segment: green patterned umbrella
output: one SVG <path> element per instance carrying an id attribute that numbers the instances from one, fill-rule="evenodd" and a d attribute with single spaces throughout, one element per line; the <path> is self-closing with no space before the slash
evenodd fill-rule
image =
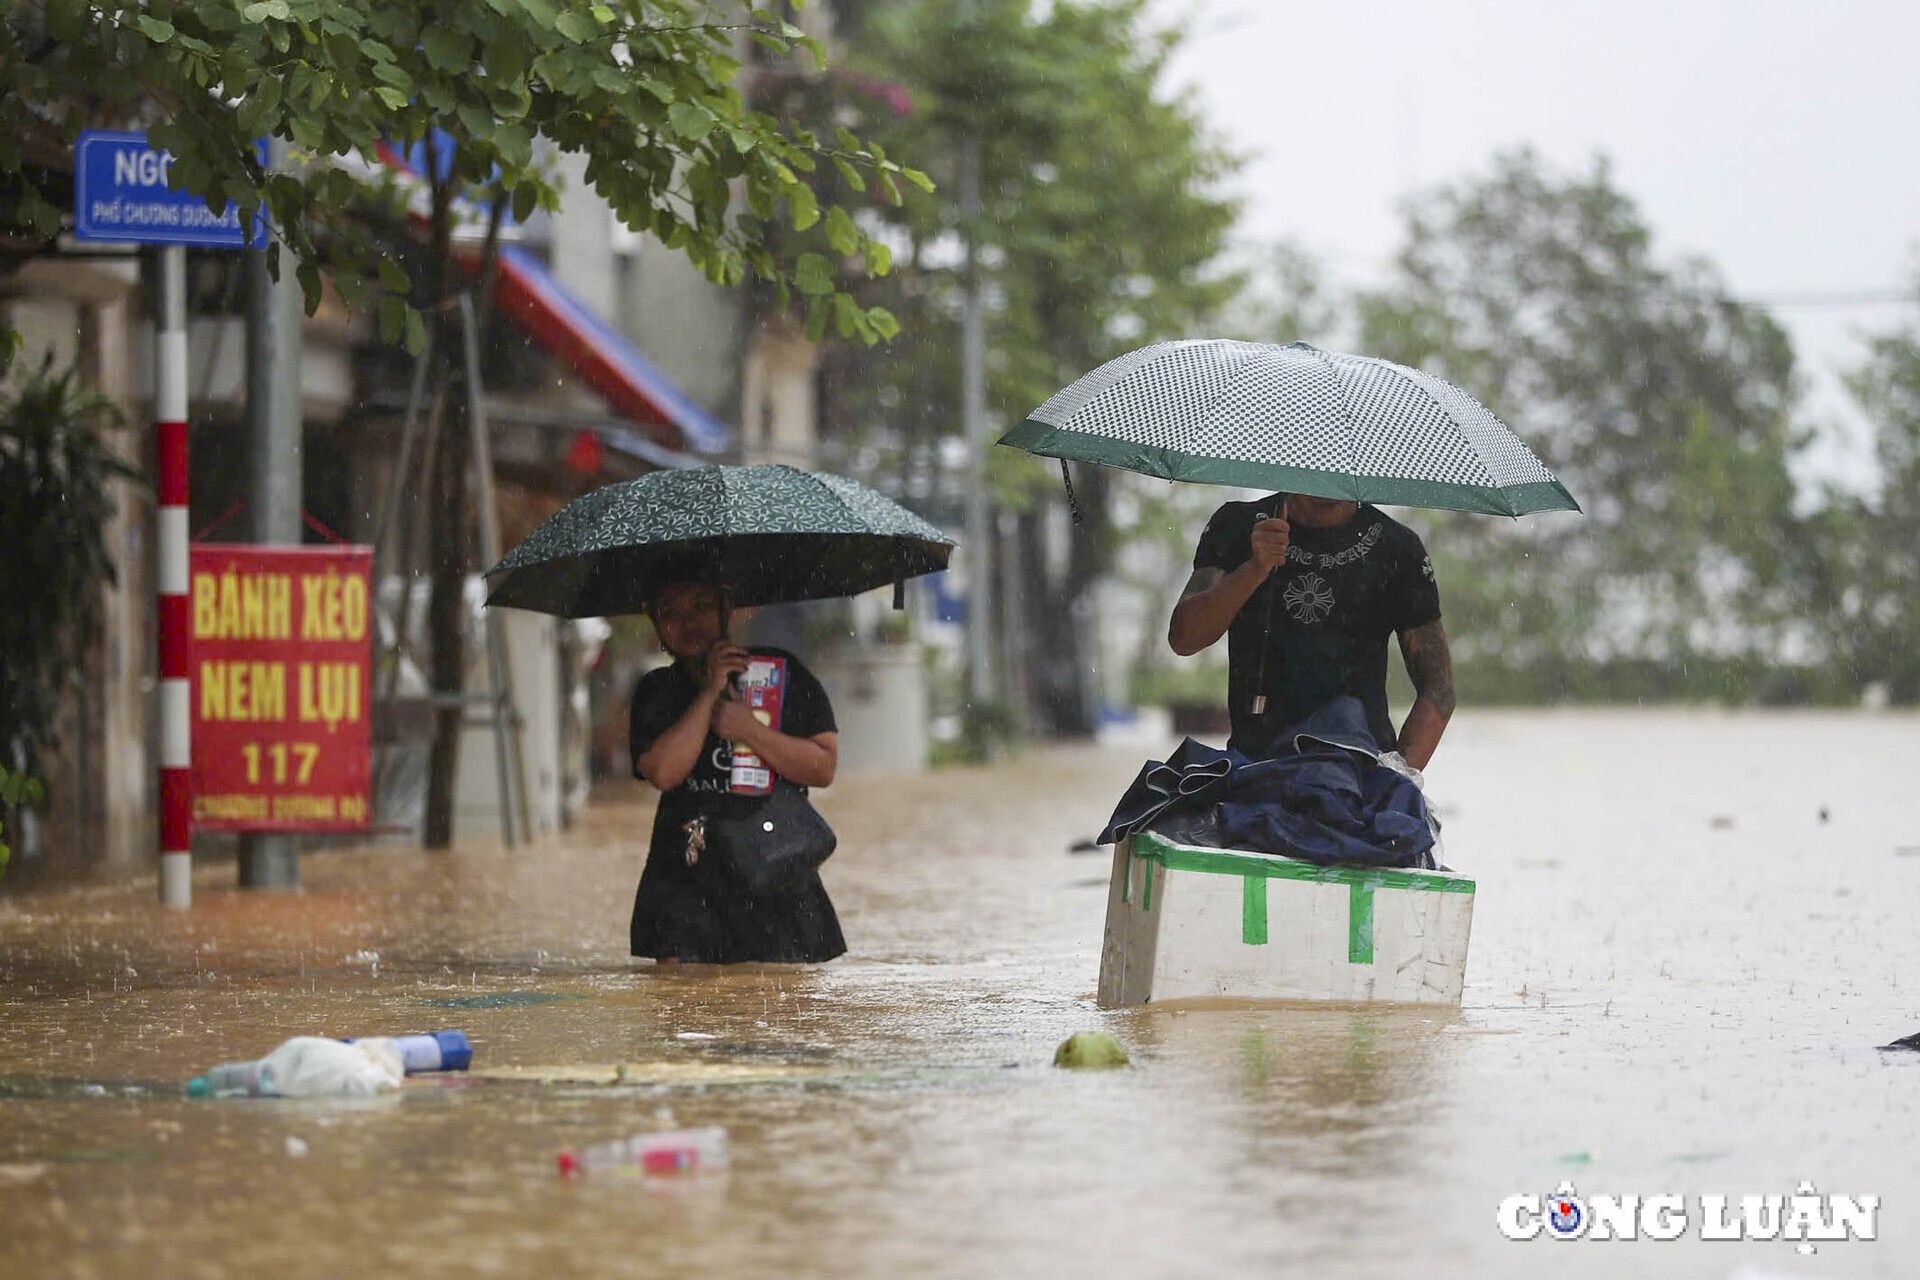
<path id="1" fill-rule="evenodd" d="M 954 543 L 929 523 L 861 484 L 844 477 L 781 466 L 711 466 L 659 471 L 593 491 L 569 503 L 515 547 L 486 575 L 492 586 L 487 603 L 570 617 L 619 615 L 644 611 L 654 582 L 667 577 L 714 581 L 728 588 L 736 604 L 751 605 L 845 596 L 946 568 Z"/>

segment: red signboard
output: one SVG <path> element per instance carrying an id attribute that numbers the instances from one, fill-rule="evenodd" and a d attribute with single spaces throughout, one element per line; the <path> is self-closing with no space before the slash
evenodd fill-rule
<path id="1" fill-rule="evenodd" d="M 371 547 L 273 547 L 236 544 L 195 544 L 191 549 L 191 694 L 193 822 L 202 828 L 266 831 L 351 831 L 364 829 L 368 821 L 371 693 Z"/>

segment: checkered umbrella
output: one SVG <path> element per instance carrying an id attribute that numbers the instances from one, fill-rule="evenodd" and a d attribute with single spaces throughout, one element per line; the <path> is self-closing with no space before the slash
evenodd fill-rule
<path id="1" fill-rule="evenodd" d="M 1467 393 L 1440 378 L 1381 359 L 1330 352 L 1299 342 L 1282 346 L 1226 340 L 1186 340 L 1154 344 L 1114 359 L 1056 393 L 999 441 L 1045 456 L 1109 465 L 1168 479 L 1269 489 L 1339 499 L 1515 516 L 1543 510 L 1580 510 L 1572 496 L 1517 436 Z"/>

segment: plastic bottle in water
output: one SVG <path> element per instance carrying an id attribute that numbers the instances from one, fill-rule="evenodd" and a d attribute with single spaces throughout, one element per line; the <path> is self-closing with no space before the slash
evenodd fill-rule
<path id="1" fill-rule="evenodd" d="M 468 1038 L 462 1030 L 449 1030 L 388 1038 L 400 1051 L 406 1075 L 446 1071 L 464 1071 L 469 1068 L 472 1052 Z M 373 1038 L 346 1038 L 343 1043 L 354 1044 Z"/>
<path id="2" fill-rule="evenodd" d="M 720 1126 L 649 1133 L 560 1153 L 557 1165 L 562 1176 L 573 1176 L 590 1172 L 629 1170 L 654 1174 L 693 1172 L 722 1168 L 727 1164 L 726 1132 Z"/>
<path id="3" fill-rule="evenodd" d="M 230 1095 L 293 1097 L 364 1097 L 400 1088 L 405 1076 L 402 1054 L 393 1039 L 371 1038 L 349 1044 L 336 1039 L 303 1036 L 289 1039 L 261 1060 L 218 1065 L 188 1083 L 189 1096 Z"/>

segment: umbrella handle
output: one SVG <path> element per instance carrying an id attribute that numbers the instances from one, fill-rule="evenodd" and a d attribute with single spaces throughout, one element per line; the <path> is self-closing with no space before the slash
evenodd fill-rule
<path id="1" fill-rule="evenodd" d="M 1273 622 L 1273 600 L 1277 592 L 1272 589 L 1270 582 L 1262 584 L 1268 594 L 1264 619 L 1255 695 L 1252 701 L 1252 713 L 1259 716 L 1265 713 L 1267 701 L 1265 691 L 1268 651 Z"/>
<path id="2" fill-rule="evenodd" d="M 1273 628 L 1275 596 L 1279 593 L 1273 588 L 1270 573 L 1267 580 L 1262 583 L 1262 589 L 1267 592 L 1255 693 L 1251 709 L 1253 715 L 1262 715 L 1266 712 L 1267 699 L 1265 691 L 1267 664 L 1271 633 Z M 1255 525 L 1270 518 L 1266 512 L 1255 512 Z M 1282 516 L 1286 517 L 1288 505 L 1283 497 Z"/>

